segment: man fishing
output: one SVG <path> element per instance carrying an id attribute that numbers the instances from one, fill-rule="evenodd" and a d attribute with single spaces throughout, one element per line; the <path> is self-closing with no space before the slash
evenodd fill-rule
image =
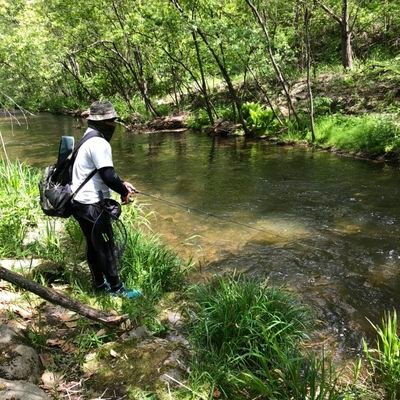
<path id="1" fill-rule="evenodd" d="M 126 288 L 120 278 L 118 270 L 118 250 L 115 244 L 112 229 L 112 218 L 118 218 L 120 213 L 120 204 L 111 199 L 111 189 L 121 195 L 122 204 L 129 204 L 130 196 L 138 191 L 128 182 L 122 181 L 114 169 L 110 141 L 115 130 L 117 115 L 115 109 L 109 101 L 97 101 L 91 104 L 88 118 L 88 127 L 83 136 L 90 135 L 90 139 L 84 142 L 80 148 L 73 166 L 72 177 L 72 191 L 74 192 L 95 169 L 97 171 L 75 196 L 72 207 L 73 216 L 78 222 L 86 239 L 87 249 L 87 261 L 91 272 L 94 288 L 100 292 L 106 292 L 112 295 L 133 299 L 142 296 L 139 290 Z"/>

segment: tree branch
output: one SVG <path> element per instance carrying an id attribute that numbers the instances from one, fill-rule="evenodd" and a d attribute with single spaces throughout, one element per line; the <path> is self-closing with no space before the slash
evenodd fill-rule
<path id="1" fill-rule="evenodd" d="M 317 4 L 331 17 L 335 20 L 341 25 L 343 23 L 342 18 L 341 18 L 334 13 L 331 9 L 324 4 L 322 3 L 318 0 L 316 0 L 316 4 Z"/>
<path id="2" fill-rule="evenodd" d="M 10 271 L 5 268 L 0 266 L 0 279 L 3 279 L 19 287 L 29 291 L 50 302 L 61 306 L 67 309 L 74 311 L 87 318 L 108 326 L 114 327 L 119 325 L 123 322 L 127 320 L 127 316 L 112 315 L 96 309 L 92 308 L 72 299 L 67 296 L 52 289 L 47 288 L 24 277 L 19 274 Z"/>

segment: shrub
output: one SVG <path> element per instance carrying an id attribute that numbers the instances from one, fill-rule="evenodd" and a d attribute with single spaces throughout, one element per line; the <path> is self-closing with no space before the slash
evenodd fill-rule
<path id="1" fill-rule="evenodd" d="M 257 103 L 244 103 L 242 107 L 244 117 L 249 128 L 253 131 L 258 134 L 262 134 L 276 130 L 277 126 L 277 122 L 273 113 L 271 109 L 266 109 L 264 106 Z"/>
<path id="2" fill-rule="evenodd" d="M 189 326 L 190 338 L 195 352 L 192 379 L 205 379 L 213 391 L 217 387 L 229 398 L 257 398 L 262 395 L 269 399 L 304 399 L 334 399 L 339 398 L 335 387 L 336 377 L 333 367 L 329 360 L 311 355 L 302 355 L 299 349 L 299 345 L 310 325 L 311 319 L 308 309 L 299 303 L 294 296 L 280 289 L 270 287 L 239 275 L 239 277 L 216 278 L 210 284 L 196 287 L 191 292 L 193 317 Z"/>
<path id="3" fill-rule="evenodd" d="M 333 101 L 330 97 L 318 96 L 314 98 L 314 113 L 317 117 L 317 115 L 322 115 L 331 114 Z"/>
<path id="4" fill-rule="evenodd" d="M 210 122 L 206 110 L 202 109 L 201 109 L 191 114 L 191 115 L 188 119 L 187 124 L 190 129 L 199 130 L 210 125 Z"/>
<path id="5" fill-rule="evenodd" d="M 362 151 L 374 154 L 384 153 L 388 151 L 400 151 L 400 129 L 392 120 L 388 118 L 365 115 L 357 117 L 353 116 L 336 116 L 322 117 L 316 122 L 316 137 L 317 143 L 328 146 L 333 146 L 345 150 Z"/>

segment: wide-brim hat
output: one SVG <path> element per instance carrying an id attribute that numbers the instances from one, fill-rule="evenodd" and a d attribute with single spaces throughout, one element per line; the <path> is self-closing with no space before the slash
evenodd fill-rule
<path id="1" fill-rule="evenodd" d="M 86 120 L 97 121 L 115 119 L 118 117 L 116 112 L 111 102 L 107 101 L 95 101 L 90 105 L 88 118 L 87 116 Z"/>

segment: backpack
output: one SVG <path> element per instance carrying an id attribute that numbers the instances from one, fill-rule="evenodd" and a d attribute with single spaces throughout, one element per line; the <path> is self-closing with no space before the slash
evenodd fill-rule
<path id="1" fill-rule="evenodd" d="M 55 164 L 47 167 L 44 171 L 42 180 L 39 182 L 40 204 L 42 210 L 46 215 L 54 217 L 68 218 L 72 213 L 72 201 L 81 188 L 94 176 L 97 171 L 96 169 L 91 172 L 76 190 L 74 193 L 71 189 L 73 165 L 81 145 L 93 137 L 102 137 L 98 132 L 93 131 L 88 133 L 79 141 L 78 145 L 74 149 L 74 138 L 70 136 L 63 136 L 60 141 L 58 160 Z"/>

